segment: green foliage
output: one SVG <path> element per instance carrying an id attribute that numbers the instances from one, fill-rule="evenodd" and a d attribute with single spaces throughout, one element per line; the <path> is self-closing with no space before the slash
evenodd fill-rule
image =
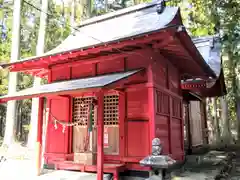
<path id="1" fill-rule="evenodd" d="M 49 12 L 50 16 L 48 18 L 46 33 L 46 42 L 45 51 L 47 51 L 51 50 L 57 46 L 70 34 L 71 30 L 69 17 L 66 17 L 63 15 L 61 7 L 59 6 L 54 5 L 53 1 L 51 0 L 50 0 L 49 5 Z"/>

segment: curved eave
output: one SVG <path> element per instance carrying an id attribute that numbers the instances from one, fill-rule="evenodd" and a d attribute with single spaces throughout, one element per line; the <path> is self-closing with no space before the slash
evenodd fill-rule
<path id="1" fill-rule="evenodd" d="M 188 90 L 199 93 L 202 97 L 212 97 L 223 96 L 227 94 L 226 87 L 224 80 L 224 76 L 223 69 L 221 69 L 220 74 L 218 78 L 214 80 L 211 80 L 211 82 L 204 80 L 193 80 L 180 83 L 183 90 Z"/>
<path id="2" fill-rule="evenodd" d="M 217 80 L 216 80 L 214 85 L 210 88 L 199 89 L 201 90 L 199 91 L 203 97 L 212 97 L 223 96 L 227 94 L 226 86 L 225 84 L 223 71 L 221 68 L 220 74 Z"/>

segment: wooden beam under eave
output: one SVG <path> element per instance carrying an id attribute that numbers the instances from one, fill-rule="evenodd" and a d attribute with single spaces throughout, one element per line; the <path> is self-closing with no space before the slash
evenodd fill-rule
<path id="1" fill-rule="evenodd" d="M 114 60 L 118 58 L 123 58 L 129 55 L 126 53 L 127 54 L 123 53 L 125 54 L 117 53 L 119 54 L 112 55 L 102 56 L 93 58 L 89 58 L 82 60 L 78 58 L 76 58 L 69 60 L 59 63 L 53 64 L 50 65 L 49 68 L 56 67 L 62 66 L 65 65 L 69 67 L 73 67 L 85 64 L 89 64 L 98 63 L 101 61 L 105 61 Z"/>
<path id="2" fill-rule="evenodd" d="M 215 74 L 208 64 L 207 64 L 202 56 L 196 47 L 193 43 L 191 39 L 186 32 L 182 32 L 181 34 L 180 31 L 177 35 L 179 43 L 183 46 L 186 51 L 190 56 L 196 65 L 200 67 L 205 75 L 208 76 L 213 76 L 211 77 L 216 78 L 216 76 Z M 192 43 L 192 47 L 188 47 L 188 44 L 186 44 L 186 41 L 188 41 Z M 192 52 L 192 49 L 195 49 L 195 53 Z M 186 40 L 184 41 L 183 42 L 183 37 Z M 197 57 L 197 61 L 196 59 Z M 202 62 L 201 60 L 202 58 Z"/>
<path id="3" fill-rule="evenodd" d="M 104 150 L 103 143 L 104 125 L 104 95 L 103 91 L 100 91 L 97 96 L 98 101 L 97 112 L 97 180 L 103 180 L 103 176 L 104 160 Z"/>
<path id="4" fill-rule="evenodd" d="M 73 67 L 86 64 L 91 64 L 98 63 L 102 61 L 106 62 L 107 61 L 112 61 L 116 59 L 121 59 L 121 57 L 123 61 L 128 57 L 132 56 L 136 56 L 141 53 L 142 53 L 142 49 L 136 49 L 138 50 L 128 51 L 120 51 L 119 53 L 108 55 L 102 56 L 91 58 L 82 59 L 76 58 L 59 63 L 50 65 L 49 68 L 56 67 L 63 67 L 61 66 L 65 65 L 69 67 Z"/>
<path id="5" fill-rule="evenodd" d="M 166 39 L 163 39 L 163 40 L 157 43 L 154 43 L 152 47 L 152 48 L 157 49 L 159 49 L 169 44 L 175 40 L 175 37 L 171 35 L 168 35 L 170 36 Z"/>

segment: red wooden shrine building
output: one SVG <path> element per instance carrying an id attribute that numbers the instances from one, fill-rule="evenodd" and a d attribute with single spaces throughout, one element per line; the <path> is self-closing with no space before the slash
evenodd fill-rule
<path id="1" fill-rule="evenodd" d="M 70 35 L 63 43 L 51 51 L 41 56 L 29 58 L 8 64 L 2 64 L 3 69 L 8 67 L 13 73 L 21 71 L 36 76 L 49 79 L 47 84 L 0 97 L 1 102 L 36 97 L 40 97 L 39 126 L 39 133 L 38 142 L 41 143 L 42 122 L 46 121 L 47 126 L 46 135 L 46 146 L 44 152 L 45 164 L 54 166 L 59 169 L 67 169 L 91 172 L 97 172 L 98 180 L 102 179 L 102 173 L 114 173 L 114 179 L 118 179 L 118 171 L 136 170 L 145 171 L 150 169 L 139 166 L 139 161 L 151 153 L 151 140 L 157 136 L 163 143 L 163 152 L 180 161 L 184 159 L 184 136 L 183 103 L 209 96 L 223 95 L 225 91 L 221 66 L 218 67 L 220 73 L 216 73 L 194 44 L 203 43 L 198 39 L 192 40 L 184 28 L 181 18 L 179 9 L 175 7 L 167 7 L 161 12 L 157 12 L 155 3 L 134 6 L 123 10 L 90 19 L 84 22 L 79 26 L 79 30 Z M 43 100 L 46 96 L 48 110 L 44 118 L 43 107 Z"/>

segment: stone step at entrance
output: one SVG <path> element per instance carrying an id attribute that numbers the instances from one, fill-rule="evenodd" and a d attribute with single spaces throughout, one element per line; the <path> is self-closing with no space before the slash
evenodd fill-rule
<path id="1" fill-rule="evenodd" d="M 38 177 L 37 176 L 35 180 L 97 180 L 97 174 L 95 173 L 89 173 L 81 172 L 71 171 L 60 170 L 56 171 L 42 175 Z M 112 176 L 111 174 L 104 174 L 104 180 L 111 180 Z"/>

